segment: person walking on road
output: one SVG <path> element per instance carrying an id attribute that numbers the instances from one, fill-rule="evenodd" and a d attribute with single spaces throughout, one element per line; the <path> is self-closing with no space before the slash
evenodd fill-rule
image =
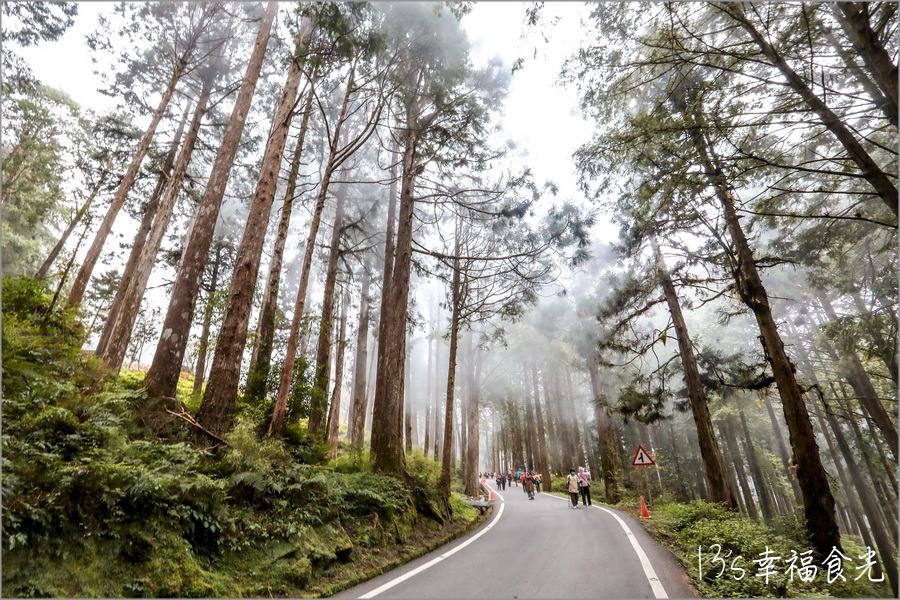
<path id="1" fill-rule="evenodd" d="M 507 480 L 505 474 L 500 476 L 499 481 L 499 486 L 501 490 L 505 490 Z"/>
<path id="2" fill-rule="evenodd" d="M 581 494 L 582 501 L 582 505 L 591 505 L 591 501 L 590 488 L 591 484 L 590 477 L 590 473 L 583 467 L 578 467 L 578 483 Z"/>
<path id="3" fill-rule="evenodd" d="M 542 482 L 540 473 L 534 472 L 534 480 L 535 488 L 537 493 L 541 493 L 541 484 Z"/>
<path id="4" fill-rule="evenodd" d="M 578 481 L 578 477 L 574 468 L 572 468 L 566 480 L 567 480 L 566 489 L 570 496 L 572 503 L 572 508 L 577 508 L 579 492 Z"/>
<path id="5" fill-rule="evenodd" d="M 534 484 L 533 475 L 529 472 L 527 472 L 523 475 L 524 479 L 524 487 L 528 496 L 529 500 L 534 500 Z"/>

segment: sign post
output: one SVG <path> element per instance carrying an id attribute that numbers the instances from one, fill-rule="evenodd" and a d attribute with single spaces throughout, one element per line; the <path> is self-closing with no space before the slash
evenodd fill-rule
<path id="1" fill-rule="evenodd" d="M 642 446 L 643 445 L 639 445 L 636 453 L 632 462 L 632 466 L 650 466 L 656 464 L 650 456 Z"/>
<path id="2" fill-rule="evenodd" d="M 655 466 L 656 464 L 643 447 L 639 445 L 632 462 L 632 466 Z M 649 518 L 649 512 L 648 514 L 642 495 L 641 500 L 641 518 Z M 645 475 L 644 480 L 645 486 L 649 496 L 649 483 Z M 652 504 L 652 496 L 650 499 Z"/>

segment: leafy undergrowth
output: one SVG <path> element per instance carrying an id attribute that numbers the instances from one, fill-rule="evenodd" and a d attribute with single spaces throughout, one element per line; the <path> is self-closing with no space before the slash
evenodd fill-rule
<path id="1" fill-rule="evenodd" d="M 704 597 L 722 598 L 787 597 L 820 598 L 867 598 L 892 596 L 887 583 L 871 583 L 865 575 L 859 581 L 853 579 L 861 573 L 855 569 L 864 550 L 858 540 L 850 536 L 842 536 L 844 554 L 852 560 L 844 562 L 843 573 L 845 580 L 837 579 L 829 585 L 827 571 L 821 564 L 811 581 L 802 581 L 795 571 L 791 582 L 787 561 L 795 550 L 798 555 L 809 549 L 799 517 L 782 517 L 772 530 L 743 515 L 728 511 L 722 506 L 701 501 L 688 504 L 657 504 L 651 508 L 651 518 L 640 522 L 650 534 L 671 549 L 684 566 L 693 582 Z M 762 565 L 753 561 L 760 560 L 767 547 L 773 556 L 782 557 L 772 565 L 777 574 L 768 578 L 757 576 Z M 637 517 L 639 513 L 635 502 L 615 506 Z M 714 560 L 718 557 L 725 559 L 725 570 L 722 574 L 723 562 Z M 700 565 L 698 552 L 702 548 L 702 569 Z M 744 574 L 737 570 L 731 571 L 732 566 L 744 570 Z M 802 564 L 798 559 L 795 564 L 799 568 Z M 722 549 L 715 548 L 713 544 L 720 544 Z"/>
<path id="2" fill-rule="evenodd" d="M 145 397 L 135 376 L 111 377 L 94 358 L 79 352 L 82 331 L 70 313 L 48 310 L 49 296 L 39 283 L 23 278 L 3 278 L 3 414 L 2 463 L 3 597 L 167 597 L 322 596 L 363 580 L 426 551 L 475 526 L 478 513 L 454 497 L 448 505 L 439 497 L 439 467 L 420 455 L 410 457 L 404 479 L 373 474 L 366 455 L 324 462 L 324 449 L 295 428 L 281 441 L 260 438 L 262 409 L 244 408 L 226 439 L 227 445 L 209 451 L 192 444 L 186 431 L 161 439 L 140 428 L 136 417 Z"/>

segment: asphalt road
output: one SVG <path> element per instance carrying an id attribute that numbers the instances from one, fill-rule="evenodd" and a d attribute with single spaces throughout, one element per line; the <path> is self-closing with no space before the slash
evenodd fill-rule
<path id="1" fill-rule="evenodd" d="M 407 564 L 338 594 L 337 598 L 690 598 L 697 597 L 682 567 L 670 552 L 652 539 L 635 519 L 624 513 L 596 505 L 572 510 L 569 500 L 547 494 L 536 494 L 535 500 L 529 502 L 521 487 L 513 486 L 498 494 L 492 514 L 486 522 L 465 536 Z"/>

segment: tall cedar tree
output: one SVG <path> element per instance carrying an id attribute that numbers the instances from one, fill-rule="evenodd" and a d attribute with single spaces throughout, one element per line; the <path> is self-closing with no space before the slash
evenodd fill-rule
<path id="1" fill-rule="evenodd" d="M 153 397 L 174 397 L 192 322 L 201 277 L 206 265 L 219 211 L 261 68 L 277 8 L 277 2 L 268 2 L 237 98 L 187 241 L 177 273 L 161 334 L 152 363 L 143 382 L 146 388 Z"/>

